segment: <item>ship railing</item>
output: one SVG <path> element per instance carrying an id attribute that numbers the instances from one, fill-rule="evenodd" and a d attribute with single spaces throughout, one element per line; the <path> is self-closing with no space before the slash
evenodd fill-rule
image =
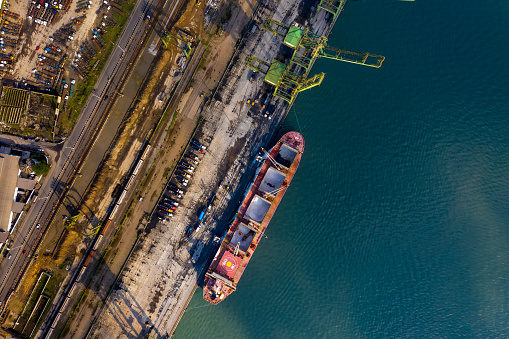
<path id="1" fill-rule="evenodd" d="M 267 157 L 278 170 L 282 170 L 281 166 L 283 166 L 277 162 L 270 154 L 271 153 L 267 152 L 263 147 L 262 150 L 265 154 Z"/>
<path id="2" fill-rule="evenodd" d="M 215 272 L 211 272 L 213 273 L 206 273 L 206 277 L 207 276 L 211 278 L 219 280 L 226 284 L 227 286 L 235 291 L 237 287 L 233 286 L 232 282 L 219 274 Z"/>
<path id="3" fill-rule="evenodd" d="M 239 225 L 242 224 L 251 230 L 252 230 L 259 233 L 260 231 L 261 233 L 260 226 L 260 225 L 253 220 L 246 216 L 245 216 L 240 219 Z"/>

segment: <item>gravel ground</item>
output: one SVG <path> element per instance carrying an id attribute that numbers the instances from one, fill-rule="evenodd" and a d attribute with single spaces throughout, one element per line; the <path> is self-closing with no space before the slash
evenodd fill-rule
<path id="1" fill-rule="evenodd" d="M 37 24 L 27 18 L 27 14 L 31 1 L 18 1 L 19 9 L 16 13 L 20 14 L 20 21 L 23 20 L 26 24 L 26 28 L 20 39 L 22 43 L 19 50 L 17 51 L 18 57 L 12 76 L 17 79 L 26 79 L 35 80 L 32 71 L 33 68 L 37 67 L 37 58 L 38 54 L 44 54 L 43 48 L 47 45 L 51 43 L 48 38 L 62 26 L 70 22 L 72 17 L 78 17 L 84 13 L 75 13 L 77 2 L 73 1 L 68 11 L 64 12 L 60 12 L 58 18 L 54 23 L 47 26 Z M 67 50 L 63 50 L 62 54 L 66 53 L 72 56 L 78 48 L 81 43 L 90 37 L 91 30 L 95 25 L 98 14 L 96 13 L 103 1 L 93 0 L 90 8 L 86 13 L 87 17 L 83 19 L 81 25 L 75 25 L 76 35 L 71 43 L 68 44 Z M 35 50 L 37 46 L 40 46 L 39 52 Z M 66 77 L 70 74 L 67 72 Z"/>

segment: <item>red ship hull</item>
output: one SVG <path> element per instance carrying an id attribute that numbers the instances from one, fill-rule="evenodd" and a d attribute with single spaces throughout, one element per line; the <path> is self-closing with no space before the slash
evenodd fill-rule
<path id="1" fill-rule="evenodd" d="M 236 290 L 236 286 L 264 233 L 298 167 L 304 149 L 305 143 L 301 134 L 297 132 L 287 132 L 269 152 L 266 159 L 261 166 L 241 206 L 233 223 L 220 246 L 205 276 L 203 298 L 213 304 L 219 303 L 227 296 Z"/>

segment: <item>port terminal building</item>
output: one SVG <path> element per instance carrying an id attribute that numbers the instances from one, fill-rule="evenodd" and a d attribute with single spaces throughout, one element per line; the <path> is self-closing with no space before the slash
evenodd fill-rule
<path id="1" fill-rule="evenodd" d="M 11 148 L 2 146 L 0 149 L 0 238 L 0 246 L 4 244 L 16 225 L 23 212 L 24 207 L 30 200 L 33 194 L 35 186 L 37 182 L 33 174 L 24 172 L 22 170 L 23 159 L 29 158 L 31 152 L 15 150 Z"/>

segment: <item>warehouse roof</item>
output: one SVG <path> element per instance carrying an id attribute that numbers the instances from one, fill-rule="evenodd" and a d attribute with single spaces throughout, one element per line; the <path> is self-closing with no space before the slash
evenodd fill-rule
<path id="1" fill-rule="evenodd" d="M 296 26 L 292 25 L 289 29 L 289 30 L 283 42 L 286 45 L 290 47 L 295 49 L 299 42 L 303 34 L 303 30 Z"/>
<path id="2" fill-rule="evenodd" d="M 14 198 L 19 170 L 19 157 L 6 154 L 0 154 L 0 187 L 3 187 L 0 191 L 0 230 L 8 231 L 11 218 L 11 214 Z"/>
<path id="3" fill-rule="evenodd" d="M 269 69 L 264 79 L 266 82 L 272 85 L 277 85 L 284 72 L 286 68 L 286 65 L 276 60 L 273 60 Z"/>
<path id="4" fill-rule="evenodd" d="M 29 191 L 34 189 L 36 183 L 37 183 L 36 181 L 32 179 L 22 178 L 18 178 L 17 181 L 16 187 L 17 187 L 24 190 Z"/>

